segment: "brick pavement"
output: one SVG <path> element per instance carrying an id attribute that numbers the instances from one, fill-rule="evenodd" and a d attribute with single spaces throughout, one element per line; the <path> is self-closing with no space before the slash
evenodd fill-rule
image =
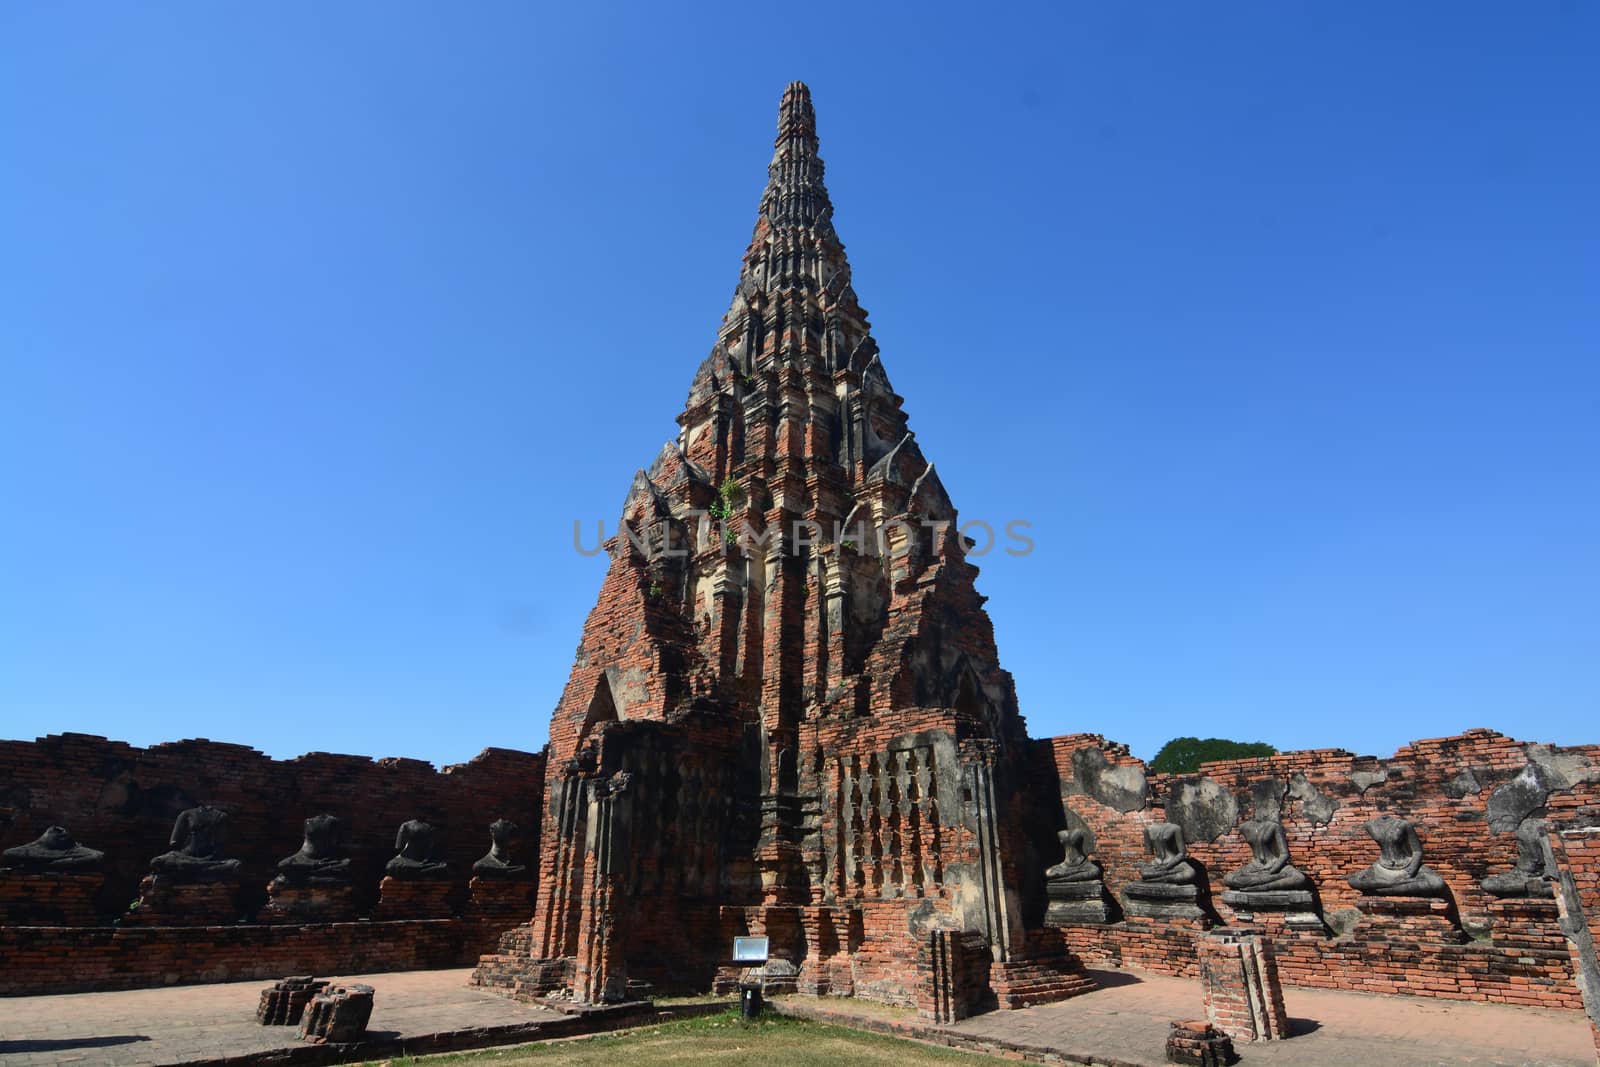
<path id="1" fill-rule="evenodd" d="M 1288 1041 L 1239 1046 L 1247 1063 L 1288 1067 L 1384 1065 L 1388 1067 L 1591 1067 L 1596 1061 L 1583 1013 L 1296 988 L 1284 990 L 1293 1037 Z M 299 1046 L 292 1027 L 259 1027 L 253 1015 L 263 981 L 161 989 L 0 999 L 0 1067 L 52 1067 L 59 1064 L 150 1067 Z M 1018 1011 L 989 1013 L 942 1028 L 919 1022 L 913 1013 L 846 999 L 783 998 L 784 1007 L 879 1029 L 915 1028 L 936 1039 L 943 1033 L 966 1041 L 1059 1052 L 1108 1064 L 1160 1065 L 1169 1021 L 1204 1016 L 1198 980 L 1098 971 L 1102 989 L 1070 1000 Z M 558 1013 L 514 1002 L 468 987 L 464 969 L 342 977 L 376 986 L 378 996 L 370 1030 L 408 1038 L 444 1031 L 559 1019 Z"/>
<path id="2" fill-rule="evenodd" d="M 296 1027 L 260 1026 L 254 1019 L 260 991 L 272 983 L 258 980 L 185 987 L 0 999 L 0 1067 L 51 1067 L 62 1064 L 120 1067 L 151 1067 L 300 1046 Z M 376 997 L 369 1032 L 412 1037 L 442 1031 L 562 1019 L 559 1013 L 512 1001 L 467 986 L 468 969 L 336 976 L 375 987 Z"/>
<path id="3" fill-rule="evenodd" d="M 1283 1067 L 1361 1067 L 1377 1063 L 1389 1067 L 1594 1067 L 1595 1054 L 1587 1021 L 1581 1012 L 1296 988 L 1284 989 L 1291 1039 L 1236 1046 L 1245 1063 Z M 1200 980 L 1107 971 L 1089 972 L 1103 984 L 1100 990 L 1061 1002 L 1008 1012 L 991 1012 L 942 1027 L 920 1021 L 911 1012 L 848 1001 L 784 998 L 783 1008 L 801 1014 L 939 1040 L 945 1034 L 963 1044 L 990 1043 L 1000 1052 L 1021 1050 L 1064 1053 L 1076 1061 L 1144 1067 L 1165 1064 L 1164 1045 L 1171 1020 L 1205 1018 Z"/>

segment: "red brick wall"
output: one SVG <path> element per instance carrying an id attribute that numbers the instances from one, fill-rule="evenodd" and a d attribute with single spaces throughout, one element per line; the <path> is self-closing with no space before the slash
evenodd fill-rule
<path id="1" fill-rule="evenodd" d="M 1278 933 L 1277 961 L 1283 981 L 1290 984 L 1561 1007 L 1579 1007 L 1573 973 L 1553 907 L 1508 908 L 1479 887 L 1481 878 L 1510 870 L 1517 856 L 1514 834 L 1490 831 L 1485 808 L 1492 791 L 1527 764 L 1526 744 L 1488 730 L 1474 730 L 1458 737 L 1414 742 L 1383 761 L 1338 750 L 1314 750 L 1204 765 L 1195 777 L 1208 776 L 1236 795 L 1239 823 L 1252 816 L 1250 784 L 1269 778 L 1287 782 L 1297 774 L 1338 805 L 1325 825 L 1311 819 L 1304 801 L 1284 796 L 1281 816 L 1293 863 L 1314 882 L 1323 914 L 1346 932 L 1360 894 L 1345 881 L 1377 860 L 1378 849 L 1363 827 L 1380 813 L 1410 818 L 1424 843 L 1425 862 L 1447 882 L 1464 928 L 1474 938 L 1465 944 L 1363 940 L 1289 932 Z M 1146 861 L 1143 826 L 1166 818 L 1164 803 L 1177 777 L 1149 774 L 1150 802 L 1145 809 L 1124 813 L 1077 792 L 1071 754 L 1087 745 L 1101 748 L 1111 765 L 1144 764 L 1098 735 L 1076 734 L 1035 742 L 1037 789 L 1059 791 L 1063 804 L 1092 828 L 1109 892 L 1115 897 Z M 1140 920 L 1103 927 L 1075 927 L 1068 941 L 1087 962 L 1184 975 L 1197 974 L 1193 944 L 1199 929 L 1182 923 Z M 1189 853 L 1206 867 L 1212 908 L 1224 922 L 1235 918 L 1221 900 L 1223 876 L 1246 863 L 1250 849 L 1234 828 L 1213 842 L 1189 841 Z M 1596 785 L 1583 782 L 1550 794 L 1548 816 L 1554 820 L 1596 803 Z M 1350 777 L 1357 770 L 1387 776 L 1363 792 Z M 1600 748 L 1562 750 L 1600 763 Z M 1459 776 L 1470 770 L 1481 788 L 1473 790 Z"/>
<path id="2" fill-rule="evenodd" d="M 275 979 L 291 974 L 359 973 L 464 966 L 493 947 L 500 925 L 462 919 L 343 923 L 300 926 L 241 925 L 216 927 L 80 928 L 42 927 L 0 927 L 0 995 L 34 995 L 252 979 Z"/>
<path id="3" fill-rule="evenodd" d="M 52 824 L 65 825 L 81 843 L 106 852 L 106 883 L 95 899 L 105 916 L 120 915 L 135 898 L 151 858 L 168 850 L 174 816 L 185 808 L 203 802 L 224 809 L 230 817 L 225 853 L 244 862 L 242 911 L 251 915 L 265 900 L 265 885 L 275 874 L 277 862 L 300 848 L 305 817 L 328 811 L 343 820 L 359 905 L 371 906 L 400 822 L 420 816 L 436 823 L 442 853 L 454 869 L 458 896 L 464 899 L 471 863 L 489 850 L 488 824 L 507 817 L 524 829 L 523 854 L 531 866 L 536 860 L 545 756 L 491 747 L 470 762 L 438 769 L 423 761 L 314 753 L 281 762 L 244 746 L 195 739 L 141 748 L 99 737 L 68 733 L 33 741 L 0 741 L 0 849 L 31 841 Z"/>

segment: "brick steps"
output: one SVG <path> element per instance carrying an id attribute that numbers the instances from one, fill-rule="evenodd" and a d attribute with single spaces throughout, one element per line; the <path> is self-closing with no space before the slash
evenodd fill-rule
<path id="1" fill-rule="evenodd" d="M 1092 991 L 1099 986 L 1070 955 L 1053 958 L 992 965 L 990 981 L 999 1007 L 1003 1009 L 1016 1009 L 1054 1002 Z"/>

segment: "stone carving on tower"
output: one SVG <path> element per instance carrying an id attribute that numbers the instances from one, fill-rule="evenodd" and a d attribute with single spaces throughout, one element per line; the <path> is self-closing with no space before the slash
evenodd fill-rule
<path id="1" fill-rule="evenodd" d="M 809 89 L 795 82 L 782 95 L 774 155 L 734 294 L 710 351 L 693 375 L 676 436 L 630 484 L 598 602 L 585 624 L 572 671 L 552 719 L 535 919 L 478 971 L 481 984 L 515 984 L 527 994 L 616 999 L 644 987 L 699 989 L 731 977 L 725 965 L 733 935 L 765 934 L 772 954 L 764 974 L 806 992 L 854 993 L 911 1003 L 918 951 L 935 929 L 981 934 L 999 1002 L 1016 975 L 1057 997 L 1088 987 L 1073 958 L 1043 933 L 1044 877 L 1024 827 L 1047 827 L 1059 813 L 1031 812 L 1023 781 L 1028 742 L 1011 677 L 1002 669 L 953 504 L 911 430 L 861 308 L 825 186 Z M 898 978 L 868 977 L 855 963 L 863 953 L 894 954 L 905 962 Z"/>

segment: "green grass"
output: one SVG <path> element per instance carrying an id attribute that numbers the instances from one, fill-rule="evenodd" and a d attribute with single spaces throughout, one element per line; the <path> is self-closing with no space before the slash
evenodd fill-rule
<path id="1" fill-rule="evenodd" d="M 482 1067 L 514 1067 L 521 1064 L 607 1065 L 624 1063 L 631 1067 L 649 1067 L 660 1064 L 763 1064 L 767 1067 L 838 1067 L 842 1064 L 926 1065 L 993 1063 L 988 1057 L 840 1027 L 769 1014 L 754 1022 L 744 1022 L 735 1011 L 580 1038 L 473 1052 L 381 1061 L 387 1065 L 416 1064 L 432 1067 L 455 1065 Z"/>

